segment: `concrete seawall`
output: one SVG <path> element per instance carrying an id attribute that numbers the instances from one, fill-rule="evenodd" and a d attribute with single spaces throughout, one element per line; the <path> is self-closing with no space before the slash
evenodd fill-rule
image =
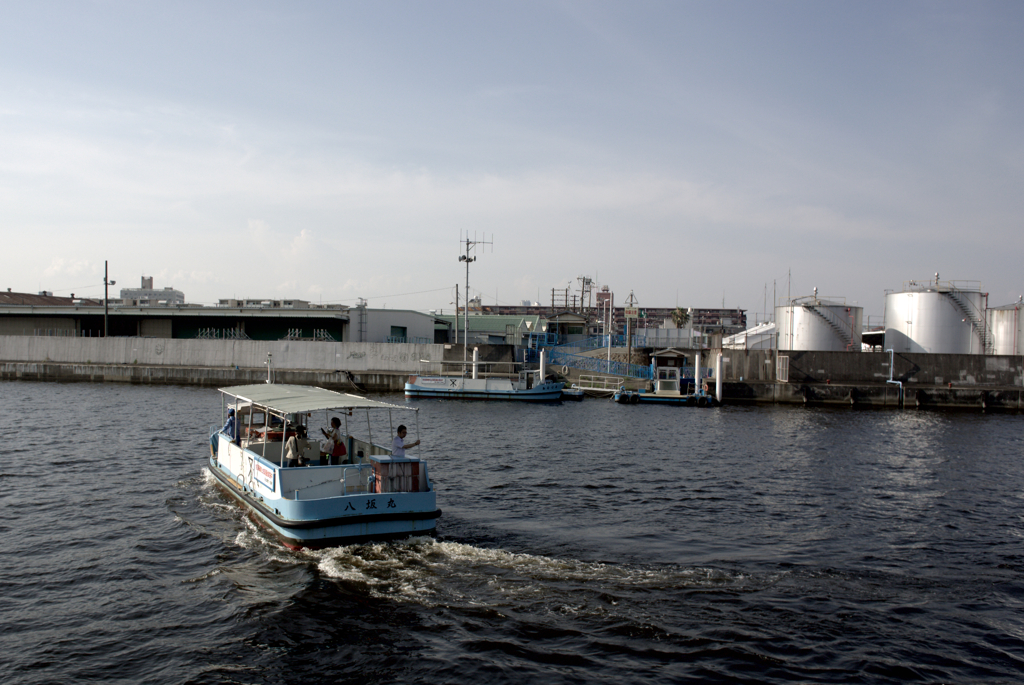
<path id="1" fill-rule="evenodd" d="M 893 354 L 893 383 L 889 383 L 890 353 L 804 352 L 761 350 L 709 350 L 704 351 L 701 365 L 714 367 L 716 356 L 721 351 L 723 355 L 723 401 L 732 404 L 790 404 L 893 408 L 901 407 L 981 409 L 1024 411 L 1024 357 L 939 354 Z M 644 382 L 626 381 L 628 387 L 651 385 Z M 777 371 L 788 366 L 788 375 L 778 378 Z M 571 380 L 590 372 L 572 372 Z M 714 392 L 715 380 L 710 379 L 710 390 Z M 780 366 L 779 357 L 786 358 Z"/>
<path id="2" fill-rule="evenodd" d="M 761 402 L 879 407 L 917 407 L 1021 410 L 1024 406 L 1024 358 L 1017 356 L 999 356 L 901 353 L 892 355 L 892 383 L 888 382 L 890 375 L 890 354 L 882 352 L 868 353 L 723 350 L 723 399 L 732 402 Z M 788 374 L 785 379 L 777 378 L 777 372 L 788 364 Z M 719 350 L 712 350 L 707 362 L 712 365 Z M 780 366 L 779 357 L 789 359 Z"/>
<path id="3" fill-rule="evenodd" d="M 355 372 L 408 374 L 423 365 L 419 361 L 440 362 L 445 358 L 445 346 L 431 344 L 347 343 L 308 341 L 271 341 L 144 338 L 99 338 L 0 336 L 0 362 L 51 362 L 76 364 L 163 366 L 203 368 L 266 368 L 267 355 L 271 353 L 273 369 L 299 369 L 344 370 Z"/>
<path id="4" fill-rule="evenodd" d="M 0 336 L 0 379 L 171 384 L 222 386 L 264 382 L 267 377 L 267 359 L 270 354 L 274 382 L 314 385 L 352 392 L 401 392 L 409 375 L 458 371 L 461 367 L 441 364 L 445 361 L 462 361 L 464 353 L 462 345 L 382 343 L 348 343 L 305 341 L 261 341 L 142 338 L 95 338 Z M 480 358 L 492 362 L 509 362 L 515 358 L 512 346 L 481 345 Z"/>
<path id="5" fill-rule="evenodd" d="M 194 385 L 216 387 L 262 383 L 267 379 L 266 369 L 123 365 L 0 362 L 0 380 L 30 380 L 76 382 L 114 382 L 121 383 Z M 318 386 L 346 392 L 402 392 L 409 373 L 371 373 L 349 374 L 343 371 L 331 372 L 311 370 L 281 369 L 273 372 L 274 382 Z"/>
<path id="6" fill-rule="evenodd" d="M 344 343 L 304 341 L 241 341 L 144 338 L 77 338 L 0 336 L 0 379 L 200 385 L 217 387 L 265 382 L 267 354 L 271 355 L 275 382 L 314 385 L 350 392 L 401 392 L 409 374 L 458 373 L 463 360 L 463 346 L 432 344 Z M 1024 357 L 934 354 L 895 354 L 892 358 L 894 383 L 890 383 L 889 353 L 806 352 L 723 350 L 723 398 L 727 403 L 798 404 L 874 407 L 917 407 L 1024 410 Z M 514 347 L 502 345 L 480 345 L 480 360 L 502 364 L 515 361 Z M 713 367 L 718 350 L 705 350 L 704 363 Z M 787 378 L 776 377 L 781 367 L 789 366 Z M 512 367 L 499 365 L 494 371 L 507 371 Z"/>

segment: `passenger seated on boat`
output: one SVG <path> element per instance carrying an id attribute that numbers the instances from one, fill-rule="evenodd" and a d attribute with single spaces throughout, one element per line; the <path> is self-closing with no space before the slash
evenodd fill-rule
<path id="1" fill-rule="evenodd" d="M 397 434 L 393 441 L 392 450 L 392 456 L 399 457 L 406 457 L 405 450 L 420 445 L 420 440 L 407 444 L 404 443 L 404 439 L 407 434 L 407 429 L 405 425 L 400 425 L 396 432 Z"/>
<path id="2" fill-rule="evenodd" d="M 321 465 L 325 465 L 325 459 L 329 457 L 331 465 L 338 465 L 342 463 L 342 459 L 347 453 L 343 438 L 340 432 L 341 422 L 338 417 L 331 418 L 331 430 L 327 431 L 321 428 L 321 431 L 327 439 L 321 442 Z"/>
<path id="3" fill-rule="evenodd" d="M 240 442 L 235 419 L 235 410 L 232 408 L 228 408 L 228 418 L 225 424 L 220 431 L 217 431 L 212 434 L 210 439 L 211 447 L 211 456 L 216 456 L 220 433 L 225 433 L 237 446 Z"/>
<path id="4" fill-rule="evenodd" d="M 288 438 L 285 444 L 285 457 L 287 460 L 286 466 L 290 468 L 302 466 L 306 466 L 308 462 L 302 458 L 306 444 L 306 430 L 305 426 L 296 426 L 295 433 Z"/>

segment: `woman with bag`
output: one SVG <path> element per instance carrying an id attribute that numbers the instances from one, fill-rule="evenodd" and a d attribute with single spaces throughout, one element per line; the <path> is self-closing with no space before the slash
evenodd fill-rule
<path id="1" fill-rule="evenodd" d="M 330 465 L 341 465 L 342 459 L 347 453 L 343 438 L 340 432 L 341 422 L 338 417 L 331 418 L 331 430 L 327 431 L 322 428 L 320 429 L 326 439 L 321 444 L 321 465 L 325 465 L 325 457 L 330 457 Z"/>

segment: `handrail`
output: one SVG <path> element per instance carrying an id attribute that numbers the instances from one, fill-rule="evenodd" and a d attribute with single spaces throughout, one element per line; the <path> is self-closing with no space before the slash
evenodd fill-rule
<path id="1" fill-rule="evenodd" d="M 356 469 L 357 473 L 357 482 L 355 487 L 358 488 L 359 484 L 358 480 L 364 467 L 369 467 L 372 475 L 372 464 L 351 464 L 342 467 L 342 478 L 338 481 L 342 483 L 343 494 L 347 494 L 348 488 L 349 487 L 347 482 L 348 476 L 348 472 L 352 469 Z M 367 485 L 367 486 L 369 490 L 369 485 Z"/>
<path id="2" fill-rule="evenodd" d="M 617 377 L 607 376 L 581 375 L 575 385 L 580 389 L 589 390 L 617 390 L 621 385 L 621 379 Z"/>

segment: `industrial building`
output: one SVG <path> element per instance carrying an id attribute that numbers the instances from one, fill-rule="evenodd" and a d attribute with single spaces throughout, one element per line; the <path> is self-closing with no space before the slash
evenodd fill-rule
<path id="1" fill-rule="evenodd" d="M 364 306 L 350 308 L 342 305 L 317 305 L 298 300 L 222 300 L 215 306 L 180 304 L 139 304 L 130 299 L 128 304 L 112 299 L 105 308 L 102 301 L 73 298 L 54 297 L 49 292 L 36 295 L 8 292 L 0 294 L 0 335 L 34 335 L 80 337 L 103 337 L 105 329 L 108 336 L 193 339 L 280 340 L 315 340 L 345 342 L 396 342 L 433 343 L 437 341 L 434 316 L 410 310 L 369 308 Z"/>

